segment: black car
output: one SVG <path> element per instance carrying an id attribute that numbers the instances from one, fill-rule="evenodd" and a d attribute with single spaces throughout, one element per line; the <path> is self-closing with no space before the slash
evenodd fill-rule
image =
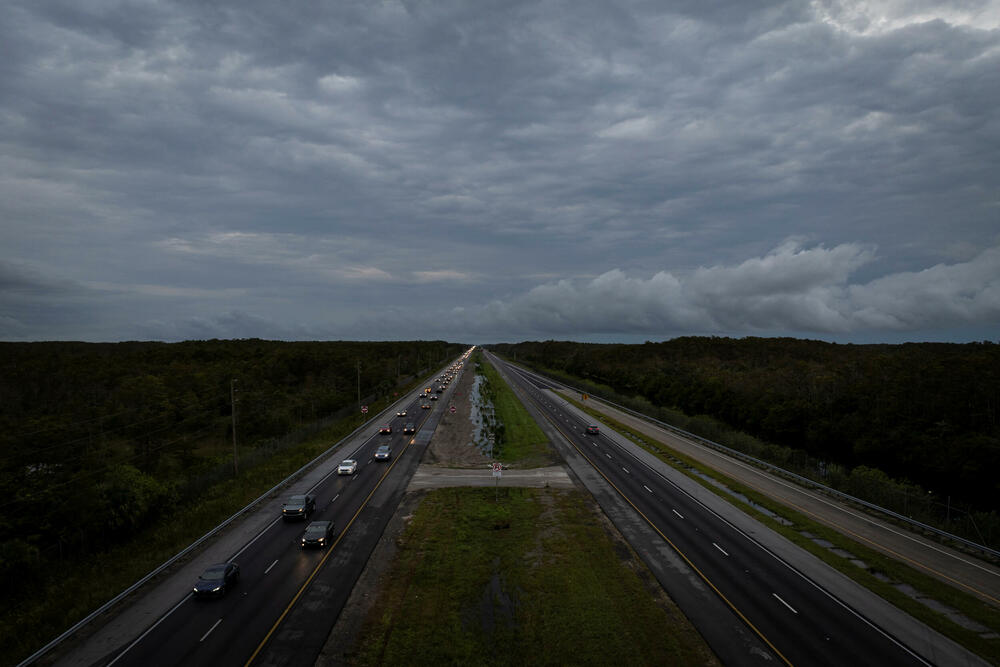
<path id="1" fill-rule="evenodd" d="M 200 576 L 193 588 L 193 595 L 197 597 L 224 596 L 228 587 L 237 583 L 239 579 L 240 573 L 238 564 L 234 562 L 227 562 L 213 565 L 207 568 Z"/>
<path id="2" fill-rule="evenodd" d="M 416 429 L 415 430 L 415 425 L 412 423 L 407 423 L 403 428 L 403 433 L 406 434 L 414 434 Z"/>
<path id="3" fill-rule="evenodd" d="M 315 498 L 311 495 L 305 494 L 303 495 L 293 495 L 286 500 L 282 507 L 282 515 L 285 520 L 291 520 L 306 519 L 315 509 Z"/>
<path id="4" fill-rule="evenodd" d="M 599 435 L 600 431 L 598 425 L 588 425 L 586 428 L 586 433 L 590 435 Z"/>
<path id="5" fill-rule="evenodd" d="M 334 527 L 334 522 L 330 521 L 313 521 L 308 525 L 303 534 L 300 542 L 302 547 L 314 547 L 324 548 L 332 543 Z"/>

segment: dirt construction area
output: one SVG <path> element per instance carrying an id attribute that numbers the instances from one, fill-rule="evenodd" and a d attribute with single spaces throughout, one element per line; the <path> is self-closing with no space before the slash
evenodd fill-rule
<path id="1" fill-rule="evenodd" d="M 474 387 L 475 371 L 467 367 L 461 372 L 449 404 L 456 408 L 453 414 L 444 405 L 439 408 L 445 410 L 420 465 L 410 483 L 409 490 L 414 490 L 452 486 L 516 486 L 568 488 L 574 486 L 564 467 L 556 466 L 530 469 L 504 468 L 499 479 L 493 477 L 490 458 L 483 453 L 485 445 L 476 441 L 479 412 L 473 402 L 476 397 Z"/>

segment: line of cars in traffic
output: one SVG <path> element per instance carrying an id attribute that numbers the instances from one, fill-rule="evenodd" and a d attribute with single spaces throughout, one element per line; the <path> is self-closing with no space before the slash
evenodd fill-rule
<path id="1" fill-rule="evenodd" d="M 226 594 L 227 590 L 238 583 L 240 578 L 240 569 L 238 563 L 232 561 L 211 565 L 202 572 L 191 591 L 195 597 L 220 597 Z M 313 547 L 324 548 L 333 542 L 335 522 L 327 520 L 310 521 L 299 539 L 301 548 Z M 281 514 L 284 521 L 305 520 L 315 511 L 316 498 L 311 494 L 297 494 L 288 497 L 282 504 Z M 439 378 L 440 384 L 434 394 L 429 387 L 423 394 L 422 409 L 428 409 L 432 407 L 427 400 L 438 400 L 437 394 L 441 394 L 452 378 L 452 373 Z M 337 475 L 354 475 L 358 469 L 358 461 L 354 459 L 345 459 L 337 467 Z M 390 444 L 382 444 L 375 450 L 374 461 L 387 461 L 391 459 L 392 453 Z M 403 434 L 414 434 L 416 430 L 415 423 L 408 422 L 402 428 Z M 392 425 L 387 423 L 379 428 L 379 435 L 392 435 Z M 407 411 L 403 409 L 396 412 L 396 417 L 407 417 Z M 452 371 L 457 372 L 457 368 L 453 366 Z"/>

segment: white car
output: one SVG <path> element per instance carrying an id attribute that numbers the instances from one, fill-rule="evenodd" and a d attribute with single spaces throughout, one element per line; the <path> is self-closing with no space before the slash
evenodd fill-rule
<path id="1" fill-rule="evenodd" d="M 337 470 L 338 475 L 352 475 L 356 472 L 358 464 L 356 460 L 348 459 L 342 461 Z"/>

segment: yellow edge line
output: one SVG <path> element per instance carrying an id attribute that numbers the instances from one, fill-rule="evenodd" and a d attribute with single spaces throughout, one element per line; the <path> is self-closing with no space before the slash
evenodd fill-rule
<path id="1" fill-rule="evenodd" d="M 730 608 L 740 619 L 757 634 L 786 665 L 793 665 L 762 632 L 722 593 L 694 563 L 632 502 L 629 497 L 614 484 L 593 462 L 562 430 L 559 425 L 550 418 L 544 411 L 540 410 L 545 418 L 594 469 L 597 473 L 601 475 L 642 518 L 666 541 L 703 580 Z M 538 405 L 536 400 L 528 395 L 530 399 Z"/>
<path id="2" fill-rule="evenodd" d="M 399 456 L 395 457 L 392 463 L 386 470 L 337 538 L 328 548 L 327 552 L 301 587 L 245 664 L 247 667 L 253 662 L 304 592 L 339 543 L 366 506 L 375 492 L 381 485 L 396 464 L 414 440 L 410 440 L 404 447 Z"/>

